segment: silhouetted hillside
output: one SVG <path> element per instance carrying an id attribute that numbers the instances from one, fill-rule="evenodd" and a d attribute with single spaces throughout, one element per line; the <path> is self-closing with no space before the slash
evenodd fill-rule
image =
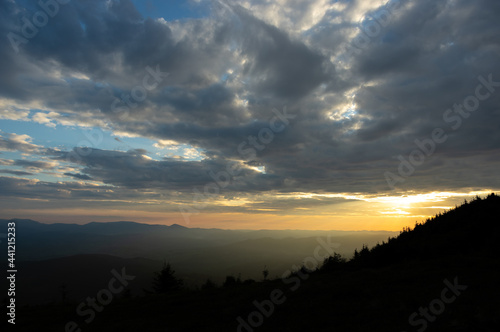
<path id="1" fill-rule="evenodd" d="M 61 302 L 61 286 L 65 284 L 67 301 L 81 301 L 94 292 L 105 286 L 112 276 L 112 269 L 119 270 L 125 266 L 128 273 L 136 277 L 129 287 L 130 295 L 143 295 L 143 288 L 149 287 L 155 271 L 161 268 L 162 262 L 143 258 L 127 259 L 105 255 L 78 255 L 48 260 L 21 262 L 19 264 L 21 273 L 17 276 L 18 291 L 15 298 L 19 305 L 26 304 L 44 304 Z"/>
<path id="2" fill-rule="evenodd" d="M 238 283 L 225 287 L 212 287 L 199 291 L 181 290 L 166 294 L 114 300 L 88 324 L 75 310 L 78 303 L 38 307 L 26 307 L 19 311 L 18 331 L 63 331 L 68 321 L 74 321 L 85 331 L 238 331 L 242 332 L 265 331 L 419 331 L 454 331 L 495 332 L 500 325 L 500 286 L 500 260 L 496 243 L 500 210 L 500 197 L 491 195 L 484 199 L 478 199 L 432 218 L 410 230 L 406 229 L 398 236 L 371 249 L 364 247 L 347 263 L 337 254 L 330 260 L 331 268 L 313 272 L 304 267 L 293 271 L 287 278 L 251 283 Z M 314 251 L 303 253 L 306 262 L 314 257 Z"/>
<path id="3" fill-rule="evenodd" d="M 414 260 L 425 260 L 441 258 L 451 255 L 476 255 L 486 257 L 495 257 L 499 254 L 497 235 L 500 230 L 500 197 L 492 194 L 484 199 L 479 197 L 456 208 L 428 219 L 423 223 L 417 223 L 413 229 L 404 229 L 398 237 L 389 239 L 387 243 L 383 243 L 369 250 L 361 250 L 350 263 L 354 265 L 367 266 L 383 266 L 403 261 Z"/>

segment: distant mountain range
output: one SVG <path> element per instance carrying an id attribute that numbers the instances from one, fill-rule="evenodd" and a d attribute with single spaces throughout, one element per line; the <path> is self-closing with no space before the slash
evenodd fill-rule
<path id="1" fill-rule="evenodd" d="M 19 315 L 31 320 L 20 320 L 19 331 L 61 331 L 69 320 L 75 321 L 83 328 L 94 331 L 271 331 L 343 331 L 350 332 L 373 331 L 452 331 L 497 332 L 500 325 L 500 286 L 500 257 L 498 247 L 498 236 L 500 229 L 500 197 L 491 195 L 484 199 L 478 198 L 403 231 L 399 235 L 372 247 L 361 246 L 345 260 L 336 256 L 314 272 L 305 266 L 294 270 L 288 278 L 273 278 L 265 282 L 245 283 L 196 291 L 183 290 L 168 294 L 131 298 L 120 296 L 88 326 L 75 311 L 79 298 L 62 305 L 55 299 L 52 305 L 21 308 Z M 36 274 L 47 269 L 58 271 L 72 269 L 81 276 L 76 282 L 91 283 L 87 277 L 90 266 L 102 264 L 103 280 L 109 277 L 109 268 L 124 265 L 138 275 L 157 263 L 143 259 L 133 261 L 114 257 L 86 255 L 33 263 L 25 272 Z M 215 255 L 221 261 L 228 259 L 236 248 L 247 251 L 250 257 L 259 255 L 259 246 L 275 245 L 269 249 L 275 251 L 288 240 L 297 245 L 308 238 L 259 238 L 247 239 L 200 251 L 199 254 Z M 95 294 L 106 283 L 96 284 L 86 294 Z M 311 251 L 302 251 L 302 257 L 311 255 Z M 201 267 L 203 260 L 195 260 Z M 146 280 L 140 279 L 135 287 Z"/>
<path id="2" fill-rule="evenodd" d="M 301 265 L 307 253 L 312 253 L 318 244 L 318 237 L 336 242 L 335 251 L 348 255 L 364 244 L 373 245 L 397 234 L 393 232 L 302 231 L 292 230 L 231 230 L 188 228 L 178 225 L 165 226 L 143 224 L 129 221 L 102 223 L 92 222 L 84 225 L 70 224 L 46 224 L 27 219 L 0 220 L 0 228 L 5 229 L 8 222 L 16 221 L 16 259 L 22 267 L 19 282 L 24 290 L 19 296 L 20 303 L 47 303 L 60 299 L 60 286 L 67 283 L 72 298 L 77 299 L 91 291 L 95 285 L 106 282 L 111 267 L 119 268 L 127 266 L 140 276 L 131 289 L 132 294 L 140 295 L 150 284 L 155 272 L 161 268 L 163 260 L 170 262 L 189 287 L 198 287 L 209 278 L 220 284 L 228 274 L 245 278 L 262 279 L 261 271 L 267 266 L 271 276 L 277 276 L 293 265 Z M 80 266 L 86 269 L 85 277 L 88 282 L 83 282 Z M 0 246 L 5 247 L 5 240 Z"/>
<path id="3" fill-rule="evenodd" d="M 20 249 L 17 253 L 17 258 L 23 260 L 37 260 L 55 258 L 79 254 L 104 254 L 130 258 L 139 257 L 158 259 L 170 259 L 172 255 L 201 248 L 220 247 L 244 241 L 262 239 L 266 238 L 276 240 L 283 239 L 302 239 L 309 238 L 312 242 L 316 241 L 316 237 L 331 237 L 339 242 L 341 252 L 350 252 L 354 249 L 353 245 L 359 246 L 363 243 L 368 244 L 374 244 L 398 233 L 395 232 L 381 231 L 372 232 L 364 231 L 313 231 L 291 230 L 232 230 L 188 228 L 175 224 L 170 226 L 145 224 L 127 221 L 102 223 L 92 222 L 84 225 L 70 224 L 46 224 L 28 219 L 0 219 L 0 227 L 6 230 L 6 223 L 16 221 L 17 243 Z M 289 250 L 285 246 L 282 250 Z"/>
<path id="4" fill-rule="evenodd" d="M 168 294 L 131 298 L 120 296 L 88 326 L 74 310 L 81 299 L 74 298 L 68 303 L 62 303 L 55 297 L 52 305 L 24 307 L 19 310 L 20 317 L 25 317 L 16 328 L 20 331 L 62 331 L 69 320 L 75 321 L 83 328 L 94 331 L 271 331 L 384 331 L 452 331 L 497 332 L 500 325 L 500 268 L 498 233 L 500 229 L 500 197 L 493 194 L 484 199 L 478 198 L 403 231 L 397 236 L 372 247 L 362 245 L 345 260 L 335 256 L 315 272 L 305 266 L 296 269 L 287 277 L 252 283 L 237 283 L 231 286 L 211 288 L 199 291 L 183 290 Z M 145 271 L 155 265 L 156 261 L 123 259 L 114 257 L 84 255 L 30 263 L 25 268 L 25 272 L 36 274 L 48 270 L 63 274 L 59 268 L 65 265 L 67 278 L 75 278 L 67 270 L 72 269 L 81 277 L 73 282 L 94 283 L 92 266 L 101 265 L 103 282 L 94 284 L 87 294 L 95 294 L 109 277 L 109 268 L 124 266 L 138 274 L 136 287 L 145 281 L 140 271 Z M 216 255 L 212 265 L 218 258 L 224 261 L 238 248 L 247 251 L 250 257 L 257 257 L 260 246 L 267 246 L 273 253 L 281 246 L 299 245 L 303 257 L 312 254 L 298 243 L 307 243 L 308 237 L 300 238 L 252 238 L 203 249 L 199 254 Z M 195 259 L 193 263 L 202 266 L 203 259 Z M 45 284 L 40 280 L 39 288 Z"/>

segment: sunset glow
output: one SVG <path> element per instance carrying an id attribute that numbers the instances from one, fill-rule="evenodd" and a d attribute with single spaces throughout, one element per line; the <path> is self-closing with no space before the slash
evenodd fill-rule
<path id="1" fill-rule="evenodd" d="M 134 220 L 138 222 L 204 228 L 260 229 L 399 230 L 470 199 L 500 191 L 498 113 L 500 78 L 496 40 L 484 37 L 484 44 L 474 44 L 478 36 L 492 36 L 497 26 L 479 6 L 451 4 L 427 10 L 430 3 L 371 1 L 222 1 L 110 1 L 97 5 L 76 1 L 61 5 L 33 35 L 25 36 L 30 20 L 42 7 L 24 5 L 24 1 L 6 1 L 2 13 L 3 40 L 0 91 L 0 207 L 4 218 L 30 218 L 48 223 Z M 485 24 L 459 24 L 468 18 L 481 17 Z M 437 13 L 430 19 L 417 18 L 428 11 Z"/>

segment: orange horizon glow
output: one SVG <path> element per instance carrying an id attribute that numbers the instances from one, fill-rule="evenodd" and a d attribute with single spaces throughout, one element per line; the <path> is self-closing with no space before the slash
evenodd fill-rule
<path id="1" fill-rule="evenodd" d="M 98 222 L 132 221 L 140 223 L 166 225 L 178 224 L 190 228 L 212 228 L 242 230 L 281 230 L 285 229 L 308 230 L 371 231 L 399 231 L 406 227 L 413 227 L 416 222 L 422 222 L 438 213 L 448 210 L 477 195 L 484 197 L 492 191 L 460 193 L 438 192 L 391 197 L 387 196 L 375 197 L 368 197 L 356 196 L 357 201 L 348 201 L 314 209 L 300 208 L 289 211 L 252 213 L 202 212 L 198 214 L 193 214 L 186 218 L 179 212 L 152 211 L 132 206 L 126 209 L 108 208 L 95 209 L 77 208 L 69 208 L 25 209 L 21 211 L 13 209 L 7 209 L 3 211 L 4 218 L 32 219 L 45 223 L 66 223 L 85 224 L 93 221 Z"/>

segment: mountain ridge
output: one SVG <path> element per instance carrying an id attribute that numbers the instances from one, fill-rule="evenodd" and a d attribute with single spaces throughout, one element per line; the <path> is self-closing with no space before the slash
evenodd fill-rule
<path id="1" fill-rule="evenodd" d="M 18 222 L 20 221 L 24 224 L 52 226 L 69 226 L 77 228 L 80 227 L 110 226 L 127 225 L 142 226 L 151 227 L 181 229 L 197 230 L 216 231 L 254 232 L 283 232 L 281 231 L 290 232 L 336 232 L 350 234 L 348 233 L 369 232 L 373 233 L 382 232 L 394 232 L 396 231 L 382 230 L 369 230 L 365 229 L 355 230 L 340 230 L 334 229 L 326 230 L 328 229 L 321 230 L 299 229 L 230 229 L 214 228 L 188 227 L 175 223 L 170 225 L 156 224 L 151 224 L 134 221 L 122 221 L 100 222 L 92 221 L 82 224 L 64 223 L 46 223 L 31 219 L 14 218 L 8 219 L 0 219 L 0 223 L 13 222 Z"/>
<path id="2" fill-rule="evenodd" d="M 165 294 L 118 300 L 100 313 L 92 324 L 92 331 L 136 331 L 141 329 L 149 331 L 214 331 L 265 331 L 345 331 L 353 332 L 376 331 L 409 331 L 422 330 L 425 322 L 425 331 L 495 332 L 500 324 L 500 306 L 499 302 L 500 258 L 498 254 L 497 235 L 499 230 L 500 198 L 493 194 L 484 199 L 479 198 L 416 224 L 413 229 L 405 228 L 398 236 L 370 248 L 364 244 L 347 263 L 335 256 L 315 272 L 305 267 L 291 271 L 290 276 L 262 281 L 193 291 L 183 290 Z M 21 322 L 20 331 L 40 330 L 45 331 L 62 329 L 68 320 L 83 321 L 74 311 L 76 303 L 70 305 L 64 319 L 49 314 L 63 307 L 56 305 L 21 308 L 21 313 L 34 315 L 30 321 Z M 437 311 L 431 308 L 445 288 L 460 284 L 462 291 Z M 270 301 L 276 291 L 280 291 L 284 300 L 277 304 Z M 417 315 L 430 306 L 429 316 Z M 256 325 L 255 317 L 261 317 Z"/>

